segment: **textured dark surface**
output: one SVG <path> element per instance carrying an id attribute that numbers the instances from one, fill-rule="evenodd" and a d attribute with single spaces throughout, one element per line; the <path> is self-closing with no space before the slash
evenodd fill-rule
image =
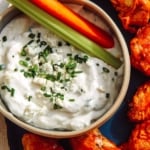
<path id="1" fill-rule="evenodd" d="M 131 73 L 131 78 L 130 83 L 127 94 L 124 100 L 124 102 L 121 106 L 120 108 L 114 116 L 100 128 L 101 132 L 107 137 L 113 141 L 117 144 L 119 144 L 123 142 L 127 139 L 132 127 L 132 125 L 128 120 L 126 114 L 127 110 L 127 106 L 128 102 L 129 101 L 136 90 L 138 86 L 147 80 L 141 73 L 137 71 L 132 68 Z M 8 138 L 10 146 L 10 150 L 22 150 L 22 146 L 21 141 L 22 135 L 27 131 L 25 131 L 12 123 L 8 120 L 5 121 L 7 121 L 8 129 Z M 109 0 L 91 0 L 96 3 L 107 12 L 116 23 L 120 29 L 125 38 L 125 39 L 128 44 L 130 40 L 132 36 L 132 35 L 123 30 L 120 22 L 117 16 L 117 14 L 111 4 Z M 62 143 L 66 145 L 67 148 L 65 149 L 69 150 L 70 148 L 67 147 L 68 143 L 65 143 L 64 139 L 62 142 Z"/>

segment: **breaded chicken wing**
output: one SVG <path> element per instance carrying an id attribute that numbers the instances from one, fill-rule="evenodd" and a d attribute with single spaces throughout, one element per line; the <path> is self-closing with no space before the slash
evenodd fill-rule
<path id="1" fill-rule="evenodd" d="M 124 28 L 124 29 L 129 31 L 130 32 L 135 33 L 139 27 L 143 27 L 144 26 L 149 22 L 150 14 L 150 1 L 148 0 L 110 0 L 114 7 L 118 13 L 118 16 L 121 21 Z"/>
<path id="2" fill-rule="evenodd" d="M 112 142 L 102 135 L 98 129 L 95 129 L 85 134 L 78 137 L 71 138 L 65 140 L 69 140 L 70 144 L 70 145 L 72 148 L 72 150 L 122 150 L 119 148 Z M 58 140 L 50 138 L 42 137 L 41 136 L 30 133 L 25 133 L 22 138 L 22 142 L 24 150 L 64 150 L 64 149 L 58 142 Z"/>
<path id="3" fill-rule="evenodd" d="M 136 35 L 130 42 L 131 59 L 131 63 L 133 67 L 139 70 L 145 74 L 145 75 L 150 76 L 150 24 L 147 24 L 146 26 L 139 29 Z"/>
<path id="4" fill-rule="evenodd" d="M 119 148 L 123 148 L 120 150 L 150 150 L 150 120 L 146 120 L 148 121 L 145 121 L 139 124 L 136 124 L 135 128 L 133 129 L 128 141 L 128 142 L 120 146 L 122 147 Z"/>
<path id="5" fill-rule="evenodd" d="M 120 150 L 120 148 L 119 148 L 112 142 L 105 137 L 100 133 L 98 129 L 94 129 L 96 130 L 93 130 L 86 134 L 78 137 L 72 138 L 70 140 L 71 145 L 73 150 Z"/>
<path id="6" fill-rule="evenodd" d="M 131 101 L 129 104 L 129 108 L 128 115 L 130 120 L 136 122 L 148 120 L 150 119 L 150 81 L 147 81 L 147 82 L 143 84 L 138 88 Z"/>
<path id="7" fill-rule="evenodd" d="M 59 145 L 57 141 L 54 139 L 42 137 L 41 136 L 30 133 L 25 133 L 27 134 L 24 134 L 22 138 L 22 142 L 24 150 L 64 150 L 61 145 Z"/>

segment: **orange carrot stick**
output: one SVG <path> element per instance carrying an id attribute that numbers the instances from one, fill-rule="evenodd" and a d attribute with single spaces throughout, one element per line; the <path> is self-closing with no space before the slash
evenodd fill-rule
<path id="1" fill-rule="evenodd" d="M 84 18 L 78 14 L 74 12 L 69 8 L 57 0 L 30 0 L 31 2 L 40 8 L 45 11 L 49 14 L 58 19 L 64 23 L 71 27 L 80 33 L 84 35 L 98 44 L 103 47 L 108 48 L 112 48 L 114 45 L 114 41 L 113 39 L 107 32 L 100 28 L 95 25 Z"/>

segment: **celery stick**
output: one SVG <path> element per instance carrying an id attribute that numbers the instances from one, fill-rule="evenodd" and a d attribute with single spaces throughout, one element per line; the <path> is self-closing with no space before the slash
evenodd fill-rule
<path id="1" fill-rule="evenodd" d="M 117 58 L 95 43 L 79 33 L 63 23 L 45 12 L 27 0 L 7 0 L 27 15 L 45 27 L 50 30 L 63 39 L 84 52 L 96 57 L 102 60 L 106 63 L 117 69 L 118 68 L 122 65 L 122 62 Z"/>

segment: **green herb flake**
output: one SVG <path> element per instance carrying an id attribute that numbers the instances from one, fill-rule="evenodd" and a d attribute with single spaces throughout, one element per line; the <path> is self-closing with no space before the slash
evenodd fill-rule
<path id="1" fill-rule="evenodd" d="M 26 56 L 27 54 L 26 50 L 23 48 L 20 53 L 20 56 Z"/>
<path id="2" fill-rule="evenodd" d="M 96 63 L 96 66 L 100 66 L 100 64 L 98 63 Z"/>
<path id="3" fill-rule="evenodd" d="M 62 41 L 58 41 L 57 45 L 60 47 L 63 45 Z"/>
<path id="4" fill-rule="evenodd" d="M 66 42 L 66 45 L 68 46 L 72 45 L 68 42 Z"/>
<path id="5" fill-rule="evenodd" d="M 56 97 L 62 100 L 64 100 L 64 95 L 60 93 L 56 93 Z"/>
<path id="6" fill-rule="evenodd" d="M 32 97 L 33 96 L 28 96 L 27 100 L 28 98 L 28 101 L 31 101 Z"/>
<path id="7" fill-rule="evenodd" d="M 15 90 L 13 87 L 10 92 L 11 92 L 11 96 L 14 96 Z"/>
<path id="8" fill-rule="evenodd" d="M 14 72 L 17 72 L 18 70 L 18 68 L 14 68 Z"/>
<path id="9" fill-rule="evenodd" d="M 106 98 L 109 98 L 110 97 L 110 93 L 106 93 Z"/>
<path id="10" fill-rule="evenodd" d="M 41 37 L 41 33 L 39 31 L 37 34 L 38 39 L 39 38 Z"/>
<path id="11" fill-rule="evenodd" d="M 52 88 L 50 88 L 50 92 L 48 94 L 47 92 L 43 93 L 43 96 L 47 98 L 51 101 L 53 105 L 53 109 L 62 108 L 61 106 L 59 107 L 58 103 L 57 105 L 57 100 L 64 100 L 64 94 L 55 92 Z M 58 107 L 57 108 L 57 106 L 58 106 Z"/>
<path id="12" fill-rule="evenodd" d="M 38 59 L 43 58 L 45 62 L 47 62 L 47 58 L 50 53 L 49 49 L 44 49 L 44 50 L 40 52 L 38 57 L 40 58 Z"/>
<path id="13" fill-rule="evenodd" d="M 0 64 L 0 71 L 4 70 L 6 67 L 4 64 Z"/>
<path id="14" fill-rule="evenodd" d="M 114 77 L 113 79 L 112 77 L 112 81 L 115 81 Z"/>
<path id="15" fill-rule="evenodd" d="M 28 62 L 23 60 L 21 60 L 20 59 L 19 64 L 25 67 L 28 67 Z"/>
<path id="16" fill-rule="evenodd" d="M 107 68 L 105 67 L 101 68 L 103 69 L 103 72 L 108 73 L 111 71 Z"/>
<path id="17" fill-rule="evenodd" d="M 26 45 L 25 47 L 28 45 L 32 44 L 34 41 L 35 40 L 30 40 Z"/>
<path id="18" fill-rule="evenodd" d="M 45 93 L 43 95 L 48 98 L 49 97 L 51 97 L 51 94 Z"/>
<path id="19" fill-rule="evenodd" d="M 5 85 L 1 86 L 2 91 L 3 90 L 8 90 L 6 91 L 10 92 L 10 94 L 13 98 L 15 91 L 15 89 L 14 88 L 10 88 L 6 85 Z"/>
<path id="20" fill-rule="evenodd" d="M 49 53 L 53 53 L 53 52 L 52 48 L 48 45 L 47 45 L 44 50 L 48 51 Z"/>
<path id="21" fill-rule="evenodd" d="M 33 76 L 30 72 L 22 71 L 24 72 L 24 76 L 27 78 L 28 77 L 33 77 Z"/>
<path id="22" fill-rule="evenodd" d="M 69 99 L 70 102 L 74 102 L 76 100 L 72 98 L 73 99 Z"/>
<path id="23" fill-rule="evenodd" d="M 40 41 L 40 39 L 38 39 L 37 38 L 36 43 L 39 43 Z"/>
<path id="24" fill-rule="evenodd" d="M 32 58 L 29 57 L 26 57 L 25 60 L 28 61 Z"/>
<path id="25" fill-rule="evenodd" d="M 20 72 L 25 72 L 25 70 L 23 69 L 21 69 Z"/>
<path id="26" fill-rule="evenodd" d="M 29 38 L 34 39 L 35 38 L 35 34 L 34 33 L 30 33 L 28 36 Z"/>
<path id="27" fill-rule="evenodd" d="M 3 36 L 2 39 L 3 42 L 6 42 L 7 40 L 7 36 Z"/>
<path id="28" fill-rule="evenodd" d="M 60 65 L 60 68 L 62 68 L 66 65 L 64 63 L 60 63 L 59 67 Z"/>
<path id="29" fill-rule="evenodd" d="M 58 109 L 62 109 L 62 106 L 59 105 L 55 103 L 53 106 L 53 109 L 57 110 Z"/>
<path id="30" fill-rule="evenodd" d="M 84 63 L 86 63 L 88 59 L 88 57 L 89 56 L 85 55 L 82 57 L 78 55 L 75 55 L 74 58 L 75 61 L 81 64 Z"/>
<path id="31" fill-rule="evenodd" d="M 45 77 L 45 79 L 52 81 L 56 81 L 57 80 L 55 75 L 51 74 L 46 74 Z"/>
<path id="32" fill-rule="evenodd" d="M 29 67 L 27 72 L 26 73 L 28 74 L 25 74 L 29 77 L 30 77 L 34 78 L 37 74 L 39 69 L 37 65 L 35 65 L 37 64 L 33 65 Z"/>
<path id="33" fill-rule="evenodd" d="M 85 91 L 81 88 L 80 91 L 83 92 Z"/>
<path id="34" fill-rule="evenodd" d="M 71 72 L 70 73 L 70 77 L 74 78 L 75 76 L 76 78 L 76 75 L 83 72 L 84 71 L 73 71 Z"/>
<path id="35" fill-rule="evenodd" d="M 63 73 L 59 72 L 58 71 L 56 79 L 58 82 L 61 78 L 62 74 Z"/>
<path id="36" fill-rule="evenodd" d="M 68 63 L 65 65 L 67 66 L 65 66 L 67 71 L 70 72 L 70 70 L 74 70 L 76 68 L 77 64 L 73 59 L 70 59 Z"/>
<path id="37" fill-rule="evenodd" d="M 47 45 L 46 41 L 41 41 L 40 43 L 40 47 Z"/>
<path id="38" fill-rule="evenodd" d="M 118 76 L 118 72 L 114 72 L 114 75 L 117 76 Z"/>
<path id="39" fill-rule="evenodd" d="M 73 55 L 71 53 L 67 53 L 67 56 L 71 57 Z"/>
<path id="40" fill-rule="evenodd" d="M 89 57 L 86 55 L 84 55 L 83 58 L 83 62 L 86 63 L 87 62 Z"/>
<path id="41" fill-rule="evenodd" d="M 45 91 L 46 89 L 45 85 L 44 87 L 43 85 L 41 88 L 42 91 Z"/>

